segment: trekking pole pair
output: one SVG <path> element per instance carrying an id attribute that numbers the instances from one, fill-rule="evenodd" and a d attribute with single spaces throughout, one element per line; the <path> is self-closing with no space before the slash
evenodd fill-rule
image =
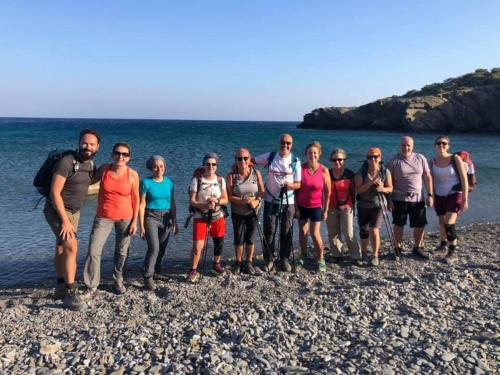
<path id="1" fill-rule="evenodd" d="M 396 246 L 394 234 L 389 214 L 389 210 L 387 205 L 386 200 L 382 193 L 378 192 L 378 198 L 381 205 L 383 216 L 384 223 L 386 227 L 387 232 L 393 251 L 396 247 Z"/>
<path id="2" fill-rule="evenodd" d="M 206 270 L 206 261 L 208 249 L 208 239 L 211 228 L 212 221 L 213 211 L 211 208 L 208 212 L 207 217 L 207 226 L 206 231 L 205 240 L 202 252 L 202 271 L 201 277 L 202 279 L 205 274 Z"/>
<path id="3" fill-rule="evenodd" d="M 256 209 L 254 208 L 253 207 L 252 211 L 257 224 L 257 228 L 260 239 L 262 245 L 263 253 L 270 259 L 273 264 L 273 269 L 276 265 L 276 258 L 271 249 L 270 245 L 267 240 L 263 233 Z"/>

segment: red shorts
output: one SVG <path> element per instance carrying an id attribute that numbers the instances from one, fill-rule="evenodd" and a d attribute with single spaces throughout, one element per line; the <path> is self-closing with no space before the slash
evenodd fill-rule
<path id="1" fill-rule="evenodd" d="M 460 210 L 460 206 L 463 200 L 463 196 L 461 192 L 457 192 L 446 196 L 435 196 L 434 203 L 434 208 L 437 216 L 444 216 L 448 212 L 458 213 Z"/>
<path id="2" fill-rule="evenodd" d="M 204 241 L 206 237 L 207 231 L 207 221 L 203 219 L 199 218 L 200 219 L 194 219 L 193 226 L 193 241 Z M 225 217 L 220 217 L 222 218 L 217 219 L 211 223 L 209 235 L 214 238 L 225 237 Z"/>

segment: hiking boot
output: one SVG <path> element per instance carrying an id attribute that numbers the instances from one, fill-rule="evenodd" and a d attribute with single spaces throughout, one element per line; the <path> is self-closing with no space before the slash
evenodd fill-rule
<path id="1" fill-rule="evenodd" d="M 444 255 L 445 256 L 447 252 L 447 241 L 441 241 L 441 242 L 434 250 L 435 253 Z"/>
<path id="2" fill-rule="evenodd" d="M 427 260 L 429 259 L 429 255 L 426 253 L 424 248 L 422 247 L 415 247 L 417 246 L 413 247 L 412 254 L 418 258 Z"/>
<path id="3" fill-rule="evenodd" d="M 266 272 L 271 272 L 274 268 L 274 262 L 271 260 L 266 260 L 263 269 Z"/>
<path id="4" fill-rule="evenodd" d="M 322 273 L 326 272 L 327 268 L 327 267 L 326 263 L 324 259 L 322 259 L 318 261 L 318 272 Z"/>
<path id="5" fill-rule="evenodd" d="M 187 281 L 191 283 L 195 283 L 199 280 L 199 276 L 200 276 L 196 269 L 193 269 L 189 271 L 186 276 Z"/>
<path id="6" fill-rule="evenodd" d="M 156 287 L 155 284 L 154 278 L 152 277 L 148 277 L 144 279 L 144 289 L 150 291 L 154 291 Z"/>
<path id="7" fill-rule="evenodd" d="M 88 305 L 83 301 L 76 288 L 70 288 L 66 290 L 66 293 L 63 304 L 64 308 L 74 311 L 83 311 L 88 309 Z"/>
<path id="8" fill-rule="evenodd" d="M 65 283 L 61 283 L 57 284 L 54 290 L 53 298 L 56 300 L 64 300 L 64 299 L 66 295 L 66 287 Z"/>
<path id="9" fill-rule="evenodd" d="M 121 295 L 125 293 L 126 291 L 126 289 L 122 282 L 116 282 L 113 287 L 114 291 L 117 295 Z"/>
<path id="10" fill-rule="evenodd" d="M 81 296 L 82 300 L 87 301 L 91 301 L 89 300 L 93 299 L 97 292 L 97 289 L 95 288 L 87 288 L 83 294 Z"/>
<path id="11" fill-rule="evenodd" d="M 458 259 L 456 252 L 456 248 L 448 248 L 448 251 L 444 259 L 444 260 L 447 265 L 451 265 L 457 261 Z"/>
<path id="12" fill-rule="evenodd" d="M 241 262 L 235 262 L 235 263 L 232 268 L 232 273 L 237 274 L 238 274 L 242 273 L 243 269 L 243 266 Z"/>
<path id="13" fill-rule="evenodd" d="M 304 266 L 306 262 L 306 258 L 304 257 L 302 257 L 300 258 L 296 260 L 295 259 L 295 264 L 300 267 L 304 267 Z"/>
<path id="14" fill-rule="evenodd" d="M 255 269 L 251 261 L 247 261 L 244 267 L 243 272 L 250 275 L 254 275 L 255 273 Z"/>
<path id="15" fill-rule="evenodd" d="M 284 272 L 291 272 L 292 270 L 292 266 L 291 266 L 289 261 L 288 258 L 282 258 L 280 264 L 281 262 L 281 270 Z"/>
<path id="16" fill-rule="evenodd" d="M 402 254 L 402 248 L 400 247 L 395 247 L 394 250 L 394 254 L 395 260 L 399 260 L 401 258 Z"/>
<path id="17" fill-rule="evenodd" d="M 353 261 L 352 259 L 352 264 L 357 267 L 362 267 L 363 265 L 363 263 L 361 259 L 354 259 Z"/>
<path id="18" fill-rule="evenodd" d="M 211 271 L 212 273 L 213 274 L 217 276 L 222 275 L 224 272 L 224 266 L 223 268 L 222 262 L 215 262 Z"/>
<path id="19" fill-rule="evenodd" d="M 371 259 L 371 265 L 375 267 L 379 265 L 379 260 L 378 256 L 373 256 Z"/>

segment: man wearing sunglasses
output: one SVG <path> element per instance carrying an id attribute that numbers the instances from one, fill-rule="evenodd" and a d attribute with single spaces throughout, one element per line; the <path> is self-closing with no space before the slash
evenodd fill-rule
<path id="1" fill-rule="evenodd" d="M 69 154 L 61 158 L 55 166 L 50 189 L 50 194 L 46 201 L 44 212 L 45 217 L 56 238 L 55 255 L 55 264 L 57 276 L 57 284 L 54 298 L 59 299 L 64 299 L 64 307 L 74 310 L 84 310 L 87 306 L 81 299 L 76 288 L 77 251 L 78 247 L 77 232 L 80 215 L 80 209 L 85 199 L 88 189 L 93 177 L 95 168 L 92 159 L 99 149 L 100 137 L 96 131 L 89 129 L 85 129 L 80 132 L 79 147 L 78 152 Z"/>
<path id="2" fill-rule="evenodd" d="M 433 196 L 431 192 L 433 191 L 431 172 L 426 158 L 421 154 L 414 152 L 414 142 L 412 138 L 408 136 L 403 136 L 400 141 L 400 151 L 389 161 L 387 166 L 393 177 L 393 191 L 391 195 L 392 203 L 392 212 L 394 228 L 395 249 L 394 250 L 396 258 L 400 257 L 402 253 L 403 235 L 408 215 L 410 219 L 410 226 L 413 230 L 414 243 L 413 248 L 413 253 L 417 258 L 428 259 L 428 255 L 423 246 L 424 228 L 427 223 L 426 216 L 426 206 L 433 207 Z M 424 199 L 423 188 L 423 184 L 428 193 L 426 199 Z"/>
<path id="3" fill-rule="evenodd" d="M 265 186 L 264 209 L 264 235 L 270 247 L 269 251 L 264 251 L 264 256 L 266 264 L 266 270 L 271 271 L 274 266 L 273 259 L 275 258 L 274 241 L 277 223 L 280 222 L 280 264 L 282 271 L 291 272 L 291 267 L 289 260 L 292 251 L 293 241 L 292 228 L 295 211 L 294 204 L 294 191 L 300 189 L 301 185 L 301 167 L 300 160 L 291 153 L 293 142 L 291 134 L 282 134 L 279 141 L 278 148 L 278 152 L 269 152 L 255 157 L 255 163 L 267 167 L 268 171 Z"/>

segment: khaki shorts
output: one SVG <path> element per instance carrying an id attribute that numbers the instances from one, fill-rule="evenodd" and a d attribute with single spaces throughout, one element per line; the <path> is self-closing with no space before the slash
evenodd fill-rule
<path id="1" fill-rule="evenodd" d="M 64 240 L 60 237 L 61 225 L 61 220 L 53 206 L 51 202 L 46 201 L 44 209 L 44 213 L 46 220 L 55 236 L 58 244 L 63 244 Z M 80 211 L 73 213 L 66 210 L 66 214 L 70 222 L 75 228 L 75 236 L 78 229 L 79 222 L 80 218 Z"/>

